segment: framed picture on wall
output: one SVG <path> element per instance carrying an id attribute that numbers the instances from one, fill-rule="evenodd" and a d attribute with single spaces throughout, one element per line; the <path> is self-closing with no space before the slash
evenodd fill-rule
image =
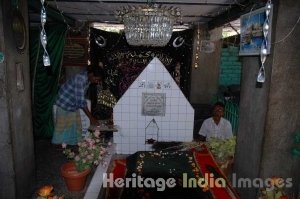
<path id="1" fill-rule="evenodd" d="M 88 42 L 85 36 L 71 36 L 66 39 L 65 49 L 64 47 L 63 64 L 63 66 L 73 66 L 71 67 L 77 66 L 82 67 L 86 67 L 86 66 L 88 62 Z"/>
<path id="2" fill-rule="evenodd" d="M 263 31 L 263 26 L 266 20 L 266 8 L 264 7 L 250 12 L 240 17 L 240 25 L 241 29 L 240 36 L 240 50 L 239 55 L 260 55 L 261 46 L 264 38 Z M 267 37 L 268 49 L 268 55 L 270 52 L 271 31 L 272 17 L 272 8 L 269 17 L 269 29 Z"/>

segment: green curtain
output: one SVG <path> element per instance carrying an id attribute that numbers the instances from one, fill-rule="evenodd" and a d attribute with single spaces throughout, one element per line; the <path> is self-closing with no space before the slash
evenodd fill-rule
<path id="1" fill-rule="evenodd" d="M 33 126 L 33 132 L 36 137 L 52 137 L 54 128 L 53 117 L 53 112 L 52 112 L 58 88 L 58 82 L 60 73 L 66 34 L 67 27 L 63 24 L 54 24 L 46 26 L 47 42 L 47 50 L 50 56 L 51 66 L 45 67 L 42 59 L 44 51 L 43 47 L 40 42 L 40 29 L 36 28 L 30 30 L 30 66 L 31 70 L 32 90 L 32 104 Z"/>

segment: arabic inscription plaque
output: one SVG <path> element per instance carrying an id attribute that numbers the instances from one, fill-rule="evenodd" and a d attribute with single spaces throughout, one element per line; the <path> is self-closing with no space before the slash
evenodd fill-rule
<path id="1" fill-rule="evenodd" d="M 142 115 L 147 116 L 165 116 L 166 106 L 166 94 L 164 93 L 142 93 Z"/>

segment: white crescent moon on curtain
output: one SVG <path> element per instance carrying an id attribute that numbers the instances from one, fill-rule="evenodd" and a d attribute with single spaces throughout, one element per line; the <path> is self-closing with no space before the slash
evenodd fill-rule
<path id="1" fill-rule="evenodd" d="M 105 47 L 107 42 L 105 38 L 104 37 L 100 35 L 101 36 L 97 36 L 95 39 L 95 43 L 100 47 Z"/>
<path id="2" fill-rule="evenodd" d="M 177 48 L 178 47 L 182 46 L 184 42 L 185 41 L 183 37 L 179 36 L 175 38 L 173 42 L 173 47 Z"/>

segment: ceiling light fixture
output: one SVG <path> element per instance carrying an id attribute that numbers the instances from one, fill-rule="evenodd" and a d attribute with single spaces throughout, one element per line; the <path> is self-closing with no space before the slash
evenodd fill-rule
<path id="1" fill-rule="evenodd" d="M 117 11 L 117 15 L 124 24 L 124 28 L 126 39 L 129 45 L 136 46 L 151 46 L 155 47 L 166 46 L 172 36 L 173 26 L 177 19 L 181 16 L 181 12 L 179 8 L 169 7 L 162 6 L 157 4 L 149 4 L 149 3 L 145 6 L 126 6 L 121 9 Z"/>

